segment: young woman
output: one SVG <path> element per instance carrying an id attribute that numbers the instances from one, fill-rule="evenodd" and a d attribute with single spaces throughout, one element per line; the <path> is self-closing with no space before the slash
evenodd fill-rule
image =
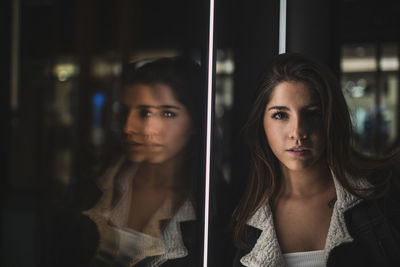
<path id="1" fill-rule="evenodd" d="M 400 198 L 395 194 L 399 189 L 399 179 L 391 172 L 390 167 L 399 157 L 399 152 L 380 160 L 367 157 L 355 151 L 351 145 L 351 123 L 348 108 L 337 80 L 327 68 L 300 54 L 281 54 L 261 76 L 254 106 L 246 126 L 251 162 L 251 169 L 245 192 L 235 212 L 235 239 L 238 249 L 233 266 L 400 266 Z"/>
<path id="2" fill-rule="evenodd" d="M 89 207 L 70 217 L 75 219 L 63 223 L 71 225 L 57 228 L 63 230 L 60 239 L 64 251 L 53 256 L 53 266 L 192 266 L 200 260 L 198 250 L 202 246 L 197 241 L 198 230 L 196 216 L 196 184 L 201 174 L 200 167 L 200 156 L 202 129 L 201 99 L 203 99 L 201 88 L 200 66 L 189 60 L 178 57 L 158 59 L 138 67 L 137 64 L 130 65 L 125 73 L 121 101 L 123 107 L 122 144 L 123 154 L 118 157 L 95 182 L 99 192 L 97 200 Z"/>

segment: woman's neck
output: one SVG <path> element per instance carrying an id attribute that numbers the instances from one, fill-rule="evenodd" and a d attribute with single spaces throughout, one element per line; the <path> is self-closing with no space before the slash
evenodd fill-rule
<path id="1" fill-rule="evenodd" d="M 318 194 L 325 192 L 335 186 L 334 185 L 331 173 L 328 165 L 325 161 L 321 161 L 316 163 L 313 167 L 302 170 L 296 171 L 290 170 L 284 166 L 281 166 L 281 170 L 282 180 L 281 189 L 279 195 L 281 197 L 311 197 Z"/>
<path id="2" fill-rule="evenodd" d="M 180 160 L 171 160 L 163 163 L 152 163 L 146 162 L 138 163 L 138 168 L 135 174 L 134 182 L 144 186 L 150 186 L 159 187 L 167 189 L 181 188 L 182 184 L 182 165 Z"/>

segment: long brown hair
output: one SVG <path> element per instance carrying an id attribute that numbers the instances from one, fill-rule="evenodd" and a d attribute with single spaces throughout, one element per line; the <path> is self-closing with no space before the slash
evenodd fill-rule
<path id="1" fill-rule="evenodd" d="M 388 190 L 390 173 L 382 172 L 399 157 L 398 151 L 384 158 L 380 159 L 365 156 L 355 150 L 352 145 L 352 138 L 353 134 L 349 111 L 339 83 L 331 71 L 325 66 L 303 55 L 295 53 L 288 53 L 277 56 L 272 63 L 260 76 L 256 92 L 256 98 L 249 118 L 244 128 L 248 144 L 250 159 L 250 172 L 245 191 L 234 214 L 234 240 L 237 245 L 241 245 L 241 240 L 246 223 L 258 209 L 276 196 L 280 187 L 280 172 L 279 161 L 271 150 L 264 131 L 263 120 L 265 108 L 270 100 L 271 94 L 276 86 L 282 82 L 303 82 L 317 93 L 320 100 L 322 112 L 322 125 L 326 142 L 325 157 L 330 168 L 340 184 L 350 193 L 363 199 L 380 197 Z M 365 179 L 370 182 L 371 187 L 363 190 L 354 187 L 347 177 L 354 179 Z M 382 175 L 376 179 L 378 171 Z M 367 191 L 376 193 L 371 195 Z"/>

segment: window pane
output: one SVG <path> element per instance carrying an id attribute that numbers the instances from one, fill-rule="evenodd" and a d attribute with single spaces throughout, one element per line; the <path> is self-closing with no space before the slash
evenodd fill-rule
<path id="1" fill-rule="evenodd" d="M 12 109 L 9 150 L 9 174 L 6 178 L 4 210 L 2 220 L 5 248 L 3 266 L 87 266 L 90 262 L 98 266 L 129 266 L 136 264 L 157 266 L 164 263 L 198 266 L 202 260 L 203 239 L 204 133 L 206 68 L 207 56 L 207 27 L 208 5 L 202 1 L 119 0 L 115 1 L 31 1 L 19 1 L 20 24 L 16 31 L 20 39 L 17 97 Z"/>
<path id="2" fill-rule="evenodd" d="M 397 45 L 389 43 L 376 44 L 366 43 L 367 44 L 346 45 L 342 45 L 341 70 L 342 87 L 348 104 L 350 108 L 356 135 L 356 145 L 359 150 L 371 154 L 383 154 L 392 149 L 394 144 L 398 137 L 397 115 L 398 97 L 398 64 Z"/>

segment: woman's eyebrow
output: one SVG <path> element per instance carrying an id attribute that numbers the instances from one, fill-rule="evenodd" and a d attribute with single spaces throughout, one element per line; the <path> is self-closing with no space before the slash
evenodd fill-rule
<path id="1" fill-rule="evenodd" d="M 138 105 L 137 104 L 136 109 L 146 109 L 150 108 L 161 109 L 175 109 L 180 110 L 181 108 L 177 106 L 169 105 L 151 106 L 153 105 Z"/>
<path id="2" fill-rule="evenodd" d="M 305 109 L 320 108 L 321 106 L 321 104 L 319 103 L 312 103 L 304 107 Z"/>
<path id="3" fill-rule="evenodd" d="M 289 110 L 289 108 L 285 106 L 274 106 L 269 108 L 268 107 L 268 111 L 273 110 Z"/>
<path id="4" fill-rule="evenodd" d="M 268 111 L 273 110 L 291 110 L 286 106 L 273 106 L 269 108 L 268 107 Z M 319 108 L 321 105 L 318 103 L 312 103 L 308 105 L 307 105 L 301 109 L 308 109 Z"/>

